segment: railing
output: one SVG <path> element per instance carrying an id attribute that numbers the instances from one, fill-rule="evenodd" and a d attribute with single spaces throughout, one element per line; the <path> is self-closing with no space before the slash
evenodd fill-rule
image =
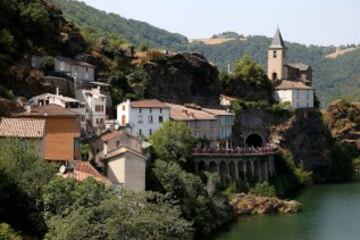
<path id="1" fill-rule="evenodd" d="M 279 150 L 279 148 L 275 146 L 270 145 L 266 145 L 261 147 L 255 148 L 256 147 L 242 148 L 238 147 L 234 148 L 195 148 L 193 154 L 193 155 L 198 156 L 203 156 L 210 155 L 217 156 L 221 155 L 236 156 L 258 155 L 269 155 L 277 153 Z"/>

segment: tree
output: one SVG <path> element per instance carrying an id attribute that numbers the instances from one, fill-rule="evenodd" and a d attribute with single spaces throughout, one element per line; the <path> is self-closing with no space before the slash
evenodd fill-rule
<path id="1" fill-rule="evenodd" d="M 29 142 L 13 139 L 2 139 L 0 145 L 0 217 L 11 225 L 18 229 L 35 234 L 40 235 L 45 229 L 45 223 L 41 211 L 42 211 L 40 197 L 43 186 L 47 184 L 52 178 L 57 170 L 54 165 L 46 162 L 40 158 L 34 145 Z"/>
<path id="2" fill-rule="evenodd" d="M 61 177 L 57 177 L 52 180 L 44 187 L 42 195 L 42 199 L 44 206 L 44 214 L 48 219 L 54 216 L 59 216 L 64 217 L 75 211 L 77 209 L 82 207 L 87 208 L 91 206 L 97 206 L 102 201 L 111 195 L 111 191 L 104 186 L 103 184 L 98 182 L 93 178 L 89 178 L 82 182 L 77 182 L 76 180 L 69 178 L 70 179 L 65 179 Z"/>
<path id="3" fill-rule="evenodd" d="M 192 229 L 190 223 L 181 218 L 181 213 L 178 207 L 169 203 L 163 195 L 152 193 L 130 193 L 124 192 L 119 195 L 115 195 L 102 201 L 99 206 L 93 206 L 85 208 L 80 207 L 64 218 L 54 218 L 50 225 L 49 231 L 44 239 L 50 240 L 54 239 L 59 240 L 75 239 L 79 240 L 98 239 L 191 239 L 192 233 Z"/>
<path id="4" fill-rule="evenodd" d="M 194 227 L 199 235 L 205 234 L 211 231 L 216 225 L 216 211 L 203 183 L 199 177 L 193 174 L 185 172 L 177 162 L 167 162 L 160 160 L 156 160 L 153 170 L 155 174 L 165 191 L 178 200 L 183 214 L 184 218 L 194 223 Z"/>
<path id="5" fill-rule="evenodd" d="M 187 160 L 191 158 L 195 145 L 195 141 L 191 134 L 191 130 L 183 123 L 169 121 L 164 123 L 162 127 L 160 128 L 150 136 L 150 140 L 152 143 L 152 147 L 156 155 L 159 159 L 166 160 L 171 160 L 176 161 L 182 163 L 186 163 Z"/>
<path id="6" fill-rule="evenodd" d="M 14 230 L 7 224 L 5 223 L 1 223 L 0 226 L 0 240 L 22 240 L 22 237 Z"/>
<path id="7" fill-rule="evenodd" d="M 249 55 L 244 55 L 243 57 L 238 60 L 235 64 L 234 74 L 238 77 L 246 81 L 254 82 L 255 83 L 259 85 L 266 83 L 266 85 L 269 81 L 265 72 L 264 71 L 262 66 L 254 61 Z"/>

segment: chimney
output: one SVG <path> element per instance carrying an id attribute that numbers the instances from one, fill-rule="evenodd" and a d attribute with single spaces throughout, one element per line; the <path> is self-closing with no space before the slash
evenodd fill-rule
<path id="1" fill-rule="evenodd" d="M 59 96 L 59 89 L 60 88 L 56 87 L 56 96 Z"/>

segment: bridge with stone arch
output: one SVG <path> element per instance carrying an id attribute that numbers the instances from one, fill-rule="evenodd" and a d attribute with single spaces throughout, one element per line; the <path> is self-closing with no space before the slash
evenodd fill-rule
<path id="1" fill-rule="evenodd" d="M 194 156 L 195 170 L 197 174 L 205 171 L 210 172 L 214 172 L 219 175 L 221 182 L 225 182 L 228 178 L 234 181 L 243 181 L 255 180 L 261 182 L 268 180 L 275 172 L 274 155 L 278 153 L 277 149 L 274 149 L 270 147 L 263 147 L 256 149 L 243 149 L 239 148 L 235 149 L 220 149 L 216 150 L 206 149 L 208 150 L 200 149 L 195 149 L 193 156 Z"/>

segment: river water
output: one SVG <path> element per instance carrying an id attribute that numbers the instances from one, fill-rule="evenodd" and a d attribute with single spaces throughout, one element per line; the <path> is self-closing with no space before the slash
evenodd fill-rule
<path id="1" fill-rule="evenodd" d="M 360 182 L 355 183 L 341 184 L 321 185 L 310 187 L 300 193 L 296 200 L 300 201 L 303 207 L 303 211 L 297 214 L 291 215 L 276 215 L 256 216 L 242 217 L 234 224 L 225 228 L 214 237 L 214 240 L 250 240 L 273 240 L 360 240 Z"/>

